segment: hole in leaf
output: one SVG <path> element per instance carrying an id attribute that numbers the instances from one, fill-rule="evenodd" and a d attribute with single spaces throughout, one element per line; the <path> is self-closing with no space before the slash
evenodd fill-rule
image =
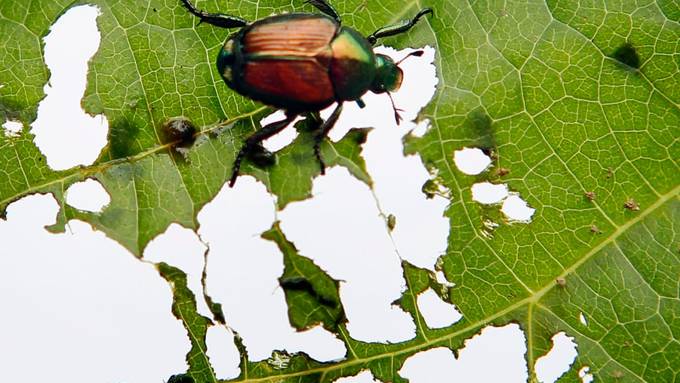
<path id="1" fill-rule="evenodd" d="M 206 245 L 201 242 L 197 234 L 190 229 L 185 228 L 178 224 L 174 223 L 168 227 L 166 231 L 155 238 L 148 244 L 144 251 L 143 258 L 148 261 L 156 263 L 164 262 L 183 271 L 186 275 L 187 279 L 187 287 L 193 292 L 195 299 L 198 313 L 208 318 L 212 318 L 211 312 L 203 296 L 203 290 L 201 281 L 204 264 L 204 254 L 206 250 Z"/>
<path id="2" fill-rule="evenodd" d="M 261 238 L 261 234 L 270 229 L 275 219 L 274 200 L 263 185 L 248 176 L 241 176 L 233 189 L 225 186 L 215 198 L 200 211 L 198 218 L 200 225 L 199 233 L 203 241 L 210 244 L 207 263 L 207 291 L 216 302 L 221 304 L 229 325 L 242 337 L 251 361 L 270 359 L 274 349 L 285 349 L 291 352 L 303 351 L 316 360 L 327 361 L 343 358 L 346 352 L 344 344 L 329 332 L 318 326 L 302 332 L 294 331 L 288 320 L 288 311 L 283 290 L 279 285 L 279 278 L 283 272 L 283 256 L 275 243 Z M 309 220 L 304 225 L 309 228 Z"/>
<path id="3" fill-rule="evenodd" d="M 475 148 L 464 148 L 454 152 L 454 162 L 460 171 L 468 175 L 476 175 L 481 173 L 487 169 L 492 162 L 490 157 L 485 154 L 481 149 Z"/>
<path id="4" fill-rule="evenodd" d="M 437 282 L 445 287 L 450 288 L 455 286 L 455 283 L 450 282 L 446 277 L 443 271 L 439 270 L 435 272 Z"/>
<path id="5" fill-rule="evenodd" d="M 365 370 L 354 376 L 340 378 L 334 381 L 334 383 L 382 383 L 375 379 L 370 371 Z"/>
<path id="6" fill-rule="evenodd" d="M 589 373 L 589 366 L 585 366 L 578 370 L 578 375 L 581 379 L 582 383 L 590 383 L 594 381 L 594 379 L 593 375 Z"/>
<path id="7" fill-rule="evenodd" d="M 240 373 L 240 369 L 239 365 L 240 359 L 240 355 L 234 343 L 234 335 L 223 326 L 212 326 L 208 328 L 206 336 L 207 353 L 210 359 L 211 365 L 218 379 L 229 379 L 236 378 Z"/>
<path id="8" fill-rule="evenodd" d="M 422 137 L 429 131 L 431 127 L 431 123 L 428 118 L 423 120 L 417 123 L 416 127 L 412 130 L 411 130 L 410 134 L 415 137 Z"/>
<path id="9" fill-rule="evenodd" d="M 23 127 L 23 123 L 16 121 L 8 120 L 1 126 L 4 128 L 5 132 L 5 136 L 10 137 L 16 137 L 20 135 L 22 131 Z"/>
<path id="10" fill-rule="evenodd" d="M 627 42 L 615 50 L 612 57 L 624 64 L 632 68 L 639 69 L 640 65 L 640 59 L 638 55 L 636 50 L 630 42 Z"/>
<path id="11" fill-rule="evenodd" d="M 369 208 L 384 219 L 379 231 L 365 240 L 380 243 L 387 239 L 387 253 L 394 254 L 395 247 L 402 258 L 419 267 L 432 269 L 437 258 L 446 251 L 449 224 L 443 213 L 450 202 L 436 193 L 429 200 L 422 192 L 422 185 L 433 177 L 418 156 L 405 156 L 403 139 L 416 125 L 412 121 L 433 96 L 437 82 L 436 69 L 432 64 L 436 51 L 430 47 L 425 47 L 423 56 L 410 58 L 399 65 L 404 72 L 404 79 L 400 90 L 393 95 L 396 105 L 403 110 L 402 115 L 404 119 L 398 127 L 394 120 L 391 102 L 386 95 L 368 93 L 364 96 L 365 108 L 360 108 L 354 103 L 346 103 L 337 123 L 330 133 L 332 140 L 341 139 L 350 128 L 369 126 L 376 127 L 369 132 L 362 151 L 368 172 L 373 180 L 373 194 L 363 195 L 357 198 L 365 198 Z M 396 58 L 405 57 L 412 49 L 397 51 L 391 48 L 379 47 L 375 51 Z M 396 224 L 387 238 L 385 229 L 389 227 L 390 215 L 396 218 Z M 355 226 L 357 218 L 346 217 L 346 225 Z M 340 191 L 346 186 L 337 184 L 335 192 Z M 322 112 L 323 117 L 329 112 L 332 107 Z M 349 204 L 348 197 L 344 197 L 344 204 Z M 380 207 L 376 210 L 376 198 Z M 316 218 L 309 217 L 306 222 Z M 312 257 L 308 251 L 305 255 Z M 332 267 L 325 270 L 333 271 Z"/>
<path id="12" fill-rule="evenodd" d="M 96 18 L 99 12 L 97 7 L 89 6 L 78 6 L 68 10 L 56 21 L 45 38 L 44 60 L 51 73 L 50 83 L 44 87 L 46 96 L 39 104 L 37 118 L 32 125 L 31 131 L 35 136 L 35 143 L 46 158 L 49 166 L 56 170 L 63 170 L 79 165 L 88 165 L 94 162 L 106 144 L 108 123 L 104 115 L 92 116 L 85 113 L 80 105 L 85 90 L 88 65 L 88 61 L 97 51 L 101 38 L 96 25 Z"/>
<path id="13" fill-rule="evenodd" d="M 588 325 L 587 320 L 584 314 L 582 313 L 579 314 L 579 319 L 580 323 L 586 326 Z"/>
<path id="14" fill-rule="evenodd" d="M 577 356 L 576 345 L 573 338 L 569 337 L 563 332 L 559 332 L 552 337 L 553 346 L 547 354 L 538 358 L 535 364 L 535 369 L 538 380 L 543 383 L 554 383 L 567 371 Z"/>
<path id="15" fill-rule="evenodd" d="M 494 204 L 500 202 L 507 197 L 509 193 L 507 185 L 503 184 L 492 184 L 488 182 L 478 183 L 473 185 L 471 189 L 472 191 L 472 200 L 485 204 Z"/>
<path id="16" fill-rule="evenodd" d="M 444 301 L 430 288 L 418 295 L 417 301 L 418 307 L 423 316 L 428 327 L 433 329 L 447 327 L 457 322 L 462 318 L 462 314 L 458 311 L 454 305 Z"/>
<path id="17" fill-rule="evenodd" d="M 269 138 L 262 143 L 265 148 L 271 152 L 276 152 L 291 144 L 298 135 L 298 131 L 294 128 L 295 124 L 303 117 L 298 117 L 286 128 L 282 131 Z M 260 122 L 261 126 L 264 126 L 270 123 L 283 120 L 285 119 L 285 114 L 283 111 L 279 110 L 263 118 Z"/>
<path id="18" fill-rule="evenodd" d="M 22 315 L 3 315 L 0 333 L 0 353 L 4 365 L 13 367 L 3 371 L 2 382 L 25 382 L 25 374 L 38 359 L 45 370 L 33 370 L 31 380 L 48 381 L 56 376 L 67 376 L 70 382 L 104 381 L 109 382 L 137 381 L 142 382 L 160 381 L 159 377 L 169 375 L 169 371 L 186 370 L 185 355 L 191 347 L 186 332 L 179 321 L 170 314 L 171 290 L 151 265 L 140 262 L 120 245 L 81 221 L 71 220 L 69 233 L 49 234 L 43 227 L 54 223 L 59 207 L 51 195 L 32 195 L 8 206 L 8 221 L 0 221 L 2 245 L 0 289 L 3 293 L 3 303 Z M 85 364 L 74 369 L 73 357 Z"/>
<path id="19" fill-rule="evenodd" d="M 527 203 L 518 195 L 514 194 L 510 194 L 505 200 L 501 210 L 506 216 L 512 220 L 523 222 L 529 222 L 535 211 L 535 209 L 529 207 Z"/>
<path id="20" fill-rule="evenodd" d="M 108 193 L 102 185 L 97 181 L 90 179 L 76 183 L 70 186 L 66 193 L 66 202 L 77 209 L 97 213 L 102 211 L 104 207 L 110 203 L 111 199 Z"/>
<path id="21" fill-rule="evenodd" d="M 279 215 L 282 230 L 286 236 L 299 250 L 300 254 L 311 259 L 334 279 L 341 280 L 340 296 L 349 322 L 347 326 L 352 337 L 359 340 L 381 342 L 397 342 L 412 338 L 415 333 L 415 326 L 410 316 L 400 309 L 393 307 L 391 303 L 402 296 L 402 290 L 405 284 L 400 260 L 389 237 L 385 221 L 381 216 L 370 189 L 363 183 L 350 176 L 346 169 L 334 167 L 328 170 L 325 176 L 315 178 L 312 191 L 313 198 L 289 204 Z M 375 273 L 380 275 L 380 286 L 376 286 Z M 395 232 L 403 222 L 400 218 Z M 323 216 L 323 224 L 318 220 Z"/>
<path id="22" fill-rule="evenodd" d="M 465 341 L 465 347 L 458 352 L 458 359 L 454 357 L 453 352 L 447 348 L 435 348 L 415 354 L 406 360 L 399 374 L 411 383 L 422 383 L 441 382 L 443 377 L 456 377 L 456 381 L 467 382 L 522 382 L 527 380 L 528 374 L 524 355 L 526 351 L 525 336 L 517 324 L 512 324 L 502 327 L 487 326 L 480 333 Z"/>

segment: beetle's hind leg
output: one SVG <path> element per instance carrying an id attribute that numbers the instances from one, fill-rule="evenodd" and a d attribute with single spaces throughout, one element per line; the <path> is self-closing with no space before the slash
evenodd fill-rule
<path id="1" fill-rule="evenodd" d="M 325 0 L 306 0 L 305 2 L 310 4 L 317 8 L 323 13 L 329 16 L 339 23 L 342 21 L 336 10 Z"/>
<path id="2" fill-rule="evenodd" d="M 248 25 L 247 21 L 238 17 L 217 13 L 208 13 L 198 9 L 188 0 L 181 0 L 182 3 L 189 12 L 200 19 L 200 22 L 204 22 L 216 26 L 223 28 L 239 28 Z"/>
<path id="3" fill-rule="evenodd" d="M 406 32 L 416 25 L 420 18 L 427 14 L 433 14 L 433 10 L 430 8 L 423 8 L 410 20 L 405 20 L 400 23 L 392 25 L 387 26 L 380 28 L 366 38 L 373 45 L 375 45 L 378 39 L 386 37 L 392 36 Z"/>
<path id="4" fill-rule="evenodd" d="M 241 163 L 245 156 L 251 154 L 254 150 L 258 150 L 261 144 L 261 142 L 281 131 L 286 127 L 297 117 L 297 113 L 287 113 L 285 119 L 280 121 L 274 122 L 267 125 L 258 130 L 246 139 L 244 144 L 237 155 L 232 168 L 232 175 L 229 183 L 229 187 L 233 187 L 239 174 Z"/>
<path id="5" fill-rule="evenodd" d="M 333 127 L 337 121 L 342 110 L 343 102 L 339 102 L 337 106 L 328 119 L 321 124 L 316 133 L 314 137 L 314 152 L 319 164 L 321 173 L 322 175 L 325 174 L 325 168 L 326 166 L 321 154 L 320 146 L 323 141 L 327 136 L 329 132 Z"/>

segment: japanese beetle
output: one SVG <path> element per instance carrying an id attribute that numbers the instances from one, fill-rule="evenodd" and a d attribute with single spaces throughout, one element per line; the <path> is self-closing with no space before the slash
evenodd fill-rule
<path id="1" fill-rule="evenodd" d="M 235 159 L 229 185 L 234 186 L 243 158 L 261 151 L 261 142 L 279 132 L 287 126 L 298 116 L 305 114 L 321 122 L 318 112 L 336 102 L 337 106 L 328 119 L 320 123 L 315 135 L 314 151 L 323 175 L 325 167 L 320 151 L 320 144 L 338 119 L 344 101 L 355 101 L 363 108 L 362 96 L 369 91 L 379 94 L 399 90 L 404 74 L 396 62 L 386 55 L 375 54 L 372 47 L 378 39 L 406 32 L 414 26 L 423 15 L 434 13 L 430 8 L 421 9 L 411 20 L 380 28 L 366 38 L 353 28 L 342 26 L 340 16 L 326 0 L 306 0 L 322 13 L 295 13 L 272 16 L 250 23 L 238 17 L 219 13 L 209 13 L 198 9 L 188 0 L 181 0 L 186 9 L 205 23 L 224 28 L 242 28 L 226 40 L 217 58 L 217 68 L 227 85 L 240 94 L 263 103 L 285 111 L 286 118 L 263 127 L 247 138 Z M 396 122 L 400 122 L 398 110 L 392 101 Z M 405 57 L 422 55 L 423 51 L 415 51 Z"/>

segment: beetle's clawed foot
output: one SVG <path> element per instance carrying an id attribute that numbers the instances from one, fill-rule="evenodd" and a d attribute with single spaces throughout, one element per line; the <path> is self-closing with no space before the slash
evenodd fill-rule
<path id="1" fill-rule="evenodd" d="M 317 160 L 320 168 L 320 173 L 321 175 L 325 175 L 325 170 L 326 166 L 323 160 L 320 156 L 317 156 Z"/>
<path id="2" fill-rule="evenodd" d="M 231 177 L 228 186 L 233 187 L 240 172 L 240 166 L 244 157 L 247 157 L 252 163 L 258 167 L 264 168 L 273 166 L 276 162 L 276 155 L 267 149 L 260 143 L 258 143 L 251 145 L 245 145 L 238 154 L 234 163 Z"/>
<path id="3" fill-rule="evenodd" d="M 404 112 L 404 110 L 396 107 L 394 100 L 390 92 L 386 92 L 391 102 L 393 108 L 395 120 L 398 126 L 402 120 L 402 118 L 399 113 L 400 112 Z"/>
<path id="4" fill-rule="evenodd" d="M 233 188 L 234 185 L 239 174 L 239 171 L 235 169 L 232 171 L 232 175 L 229 182 L 229 187 L 232 188 Z"/>
<path id="5" fill-rule="evenodd" d="M 314 153 L 320 168 L 320 173 L 321 175 L 325 175 L 325 168 L 326 166 L 321 154 L 320 146 L 322 141 L 323 141 L 323 137 L 315 138 Z"/>
<path id="6" fill-rule="evenodd" d="M 403 109 L 399 109 L 395 108 L 394 110 L 394 114 L 395 120 L 397 125 L 401 125 L 400 124 L 403 119 L 399 113 L 400 112 L 404 112 L 404 110 Z"/>

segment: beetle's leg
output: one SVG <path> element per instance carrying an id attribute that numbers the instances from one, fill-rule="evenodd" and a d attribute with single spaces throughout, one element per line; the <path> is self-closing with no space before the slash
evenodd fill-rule
<path id="1" fill-rule="evenodd" d="M 246 139 L 244 144 L 237 155 L 232 168 L 232 175 L 229 183 L 229 187 L 233 187 L 239 174 L 241 163 L 244 157 L 250 153 L 254 149 L 263 141 L 279 132 L 289 125 L 298 115 L 295 113 L 287 113 L 285 119 L 280 121 L 274 122 L 267 125 L 258 130 Z"/>
<path id="2" fill-rule="evenodd" d="M 337 121 L 340 114 L 343 106 L 342 102 L 338 102 L 337 106 L 327 120 L 322 123 L 314 137 L 314 152 L 320 166 L 321 174 L 325 174 L 325 164 L 321 155 L 320 146 L 323 141 L 326 137 Z"/>
<path id="3" fill-rule="evenodd" d="M 416 15 L 413 19 L 400 22 L 400 23 L 380 28 L 366 38 L 374 46 L 378 39 L 385 37 L 392 36 L 406 32 L 414 26 L 416 25 L 420 18 L 427 14 L 433 14 L 433 10 L 430 8 L 423 8 Z"/>
<path id="4" fill-rule="evenodd" d="M 323 13 L 329 16 L 339 23 L 341 23 L 340 17 L 335 9 L 325 0 L 306 0 L 305 2 L 310 4 L 317 8 Z"/>
<path id="5" fill-rule="evenodd" d="M 223 28 L 241 28 L 249 24 L 246 20 L 233 16 L 216 13 L 208 13 L 198 9 L 188 0 L 181 0 L 183 4 L 189 12 L 200 19 L 200 23 L 204 22 L 216 26 Z"/>

